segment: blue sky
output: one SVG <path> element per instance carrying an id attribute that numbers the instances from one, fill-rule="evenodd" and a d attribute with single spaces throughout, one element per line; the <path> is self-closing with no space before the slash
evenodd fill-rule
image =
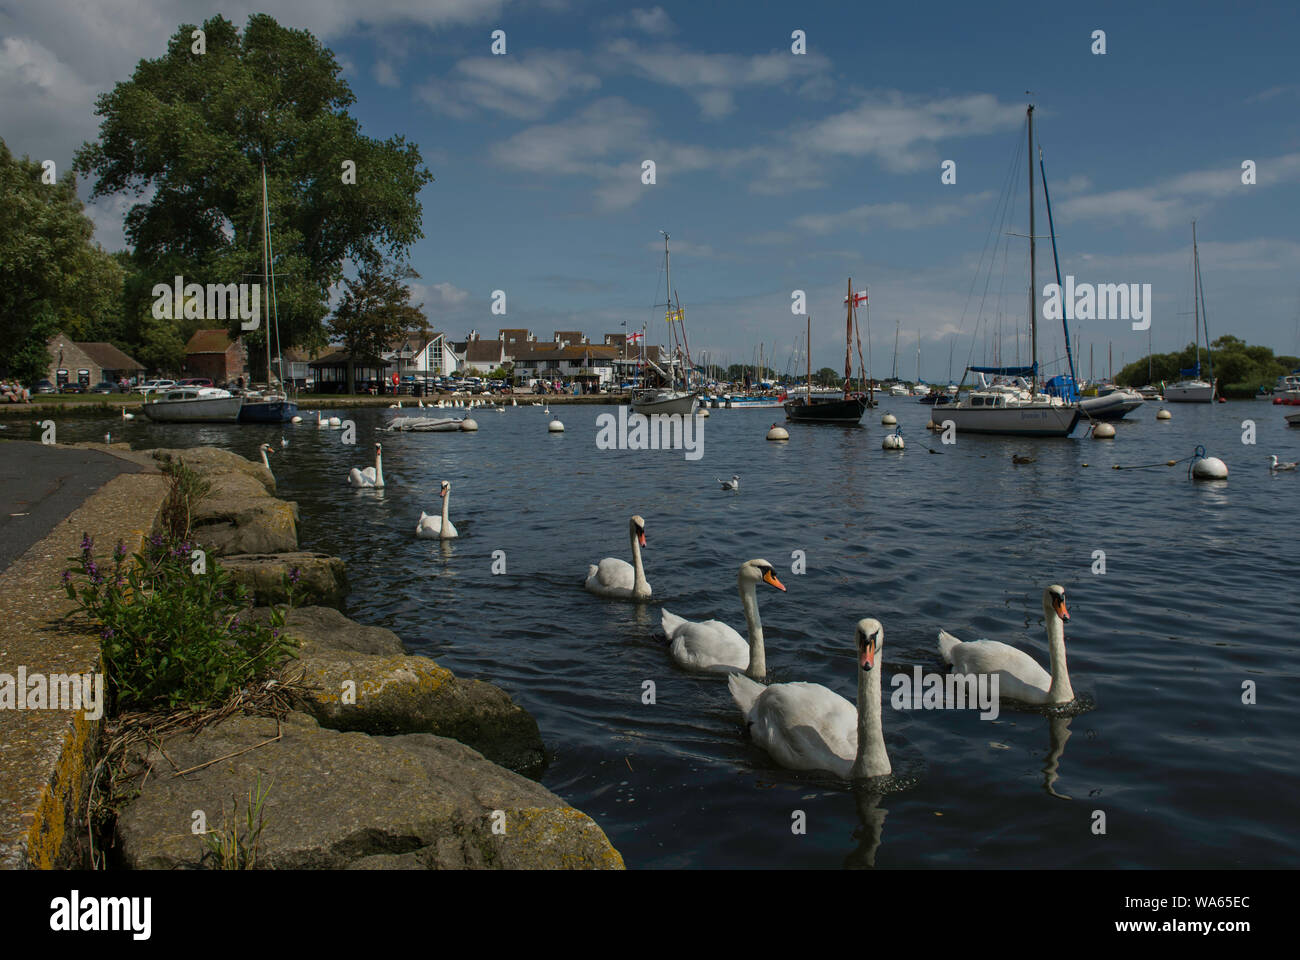
<path id="1" fill-rule="evenodd" d="M 842 299 L 846 276 L 870 290 L 874 373 L 888 374 L 896 323 L 904 330 L 900 374 L 914 375 L 918 333 L 926 379 L 947 379 L 950 336 L 957 366 L 990 359 L 969 291 L 987 278 L 977 269 L 1009 168 L 1023 140 L 1025 90 L 1035 91 L 1037 139 L 1045 152 L 1064 272 L 1093 283 L 1152 283 L 1154 349 L 1171 350 L 1191 339 L 1190 220 L 1197 217 L 1211 336 L 1227 331 L 1285 352 L 1300 352 L 1300 72 L 1295 68 L 1300 15 L 1294 5 L 1262 5 L 1242 13 L 1227 3 L 1053 5 L 750 3 L 626 5 L 568 0 L 525 2 L 298 0 L 252 4 L 137 3 L 107 0 L 87 15 L 69 0 L 0 11 L 0 132 L 15 151 L 67 163 L 78 142 L 94 135 L 93 96 L 159 50 L 176 25 L 222 12 L 241 26 L 254 8 L 313 31 L 337 53 L 358 100 L 352 111 L 370 136 L 402 134 L 419 145 L 437 180 L 422 192 L 425 237 L 411 253 L 431 323 L 454 334 L 524 326 L 547 338 L 554 329 L 582 329 L 592 336 L 649 323 L 652 337 L 662 336 L 662 313 L 652 310 L 662 259 L 660 229 L 673 234 L 673 282 L 686 307 L 692 350 L 725 361 L 747 361 L 761 341 L 782 370 L 805 321 L 790 314 L 791 289 L 807 290 L 813 322 L 814 366 L 842 365 Z M 1027 243 L 1014 238 L 993 273 L 984 317 L 1004 316 L 1003 358 L 1010 363 L 1027 312 Z M 1113 341 L 1115 366 L 1146 353 L 1146 336 L 1118 320 L 1076 324 L 1086 358 L 1091 343 L 1100 361 Z M 101 243 L 120 246 L 123 204 L 103 200 L 92 211 Z M 1023 161 L 1017 179 L 1011 232 L 1027 233 Z M 1056 323 L 1042 326 L 1044 359 L 1062 354 Z M 1050 281 L 1050 245 L 1039 245 L 1039 284 Z M 494 289 L 508 293 L 507 317 L 489 313 Z M 489 54 L 493 29 L 506 31 L 507 55 Z M 1256 161 L 1258 183 L 1241 184 L 1241 161 Z M 943 160 L 957 163 L 957 184 L 939 182 Z M 792 55 L 790 34 L 806 31 L 807 54 Z M 639 182 L 646 159 L 656 162 L 657 184 Z M 1090 52 L 1096 29 L 1106 31 L 1106 55 Z"/>

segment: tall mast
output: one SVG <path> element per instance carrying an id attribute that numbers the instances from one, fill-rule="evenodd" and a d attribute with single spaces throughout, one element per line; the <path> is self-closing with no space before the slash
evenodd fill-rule
<path id="1" fill-rule="evenodd" d="M 807 317 L 807 368 L 807 402 L 811 405 L 811 393 L 812 389 L 810 335 L 811 337 L 810 316 Z"/>
<path id="2" fill-rule="evenodd" d="M 851 276 L 848 280 L 846 303 L 846 346 L 845 369 L 845 380 L 843 388 L 843 393 L 846 400 L 850 393 L 851 365 L 852 321 L 854 305 Z"/>
<path id="3" fill-rule="evenodd" d="M 265 315 L 269 312 L 266 308 L 269 304 L 270 295 L 269 272 L 270 259 L 268 246 L 269 236 L 269 219 L 267 189 L 265 166 L 264 160 L 261 165 L 262 178 L 263 210 L 262 224 L 263 240 L 263 257 L 264 277 L 262 301 L 263 305 L 262 311 L 264 321 L 270 319 Z M 271 335 L 269 322 L 263 322 L 263 328 L 266 345 L 267 379 L 267 393 L 271 393 Z"/>
<path id="4" fill-rule="evenodd" d="M 1201 333 L 1201 327 L 1199 297 L 1199 260 L 1196 236 L 1196 221 L 1192 220 L 1194 258 L 1194 272 L 1193 276 L 1194 294 L 1194 321 L 1195 325 L 1194 336 L 1196 354 L 1195 361 L 1195 375 L 1199 378 L 1200 370 L 1199 350 Z"/>
<path id="5" fill-rule="evenodd" d="M 1036 265 L 1034 190 L 1033 139 L 1033 123 L 1032 116 L 1034 108 L 1032 104 L 1027 109 L 1029 176 L 1029 223 L 1030 245 L 1030 288 L 1029 292 L 1031 329 L 1031 369 L 1030 392 L 1031 398 L 1037 394 L 1037 322 Z"/>
<path id="6" fill-rule="evenodd" d="M 901 328 L 901 319 L 896 321 L 896 338 L 891 379 L 895 381 L 897 380 L 897 356 L 899 336 Z"/>

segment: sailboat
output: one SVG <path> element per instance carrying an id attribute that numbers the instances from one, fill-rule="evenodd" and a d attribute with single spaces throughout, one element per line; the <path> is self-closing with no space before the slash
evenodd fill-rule
<path id="1" fill-rule="evenodd" d="M 1033 143 L 1033 104 L 1027 107 L 1027 126 L 1028 130 L 1030 279 L 1029 302 L 1032 362 L 1029 366 L 1011 367 L 968 367 L 967 371 L 980 375 L 980 386 L 969 392 L 965 399 L 947 406 L 942 415 L 943 421 L 953 421 L 957 432 L 1038 437 L 1066 437 L 1072 432 L 1081 415 L 1078 405 L 1063 397 L 1049 395 L 1039 390 L 1037 335 L 1038 299 L 1036 285 L 1036 266 Z M 989 382 L 987 376 L 999 378 Z"/>
<path id="2" fill-rule="evenodd" d="M 867 293 L 855 294 L 849 277 L 847 294 L 845 375 L 842 397 L 821 397 L 813 395 L 811 369 L 811 350 L 807 350 L 807 384 L 805 396 L 788 399 L 783 405 L 789 421 L 826 423 L 857 424 L 866 408 L 872 405 L 872 398 L 866 390 L 865 371 L 859 366 L 859 391 L 852 392 L 852 366 L 851 355 L 854 336 L 857 332 L 859 359 L 861 364 L 861 340 L 856 321 L 856 309 L 859 303 L 866 301 Z M 809 316 L 807 333 L 809 349 L 811 340 L 811 319 Z"/>
<path id="3" fill-rule="evenodd" d="M 634 412 L 645 415 L 691 415 L 696 407 L 697 391 L 676 388 L 676 364 L 670 364 L 669 373 L 644 356 L 644 338 L 642 348 L 643 362 L 669 381 L 667 387 L 638 389 L 632 393 L 631 405 Z M 671 283 L 670 269 L 669 234 L 663 231 L 665 247 L 665 270 L 667 290 L 666 319 L 675 333 L 674 322 L 682 325 L 682 343 L 685 344 L 684 313 L 678 300 L 675 310 L 673 305 L 674 293 Z M 683 386 L 687 387 L 689 374 L 684 366 L 683 371 Z M 689 353 L 684 359 L 689 364 Z"/>
<path id="4" fill-rule="evenodd" d="M 263 247 L 264 288 L 268 292 L 264 301 L 271 309 L 267 311 L 267 322 L 265 326 L 267 369 L 267 386 L 264 392 L 247 394 L 239 413 L 239 422 L 270 423 L 286 423 L 299 413 L 297 405 L 283 390 L 275 391 L 271 373 L 272 333 L 274 327 L 275 343 L 279 347 L 278 315 L 275 296 L 269 221 L 269 208 L 265 166 L 264 161 L 262 165 Z M 284 368 L 283 359 L 281 354 L 278 365 L 281 376 Z"/>
<path id="5" fill-rule="evenodd" d="M 1211 403 L 1214 399 L 1216 382 L 1213 376 L 1212 357 L 1209 352 L 1208 325 L 1205 319 L 1199 264 L 1199 255 L 1196 238 L 1196 223 L 1192 221 L 1193 243 L 1193 274 L 1196 360 L 1193 368 L 1180 370 L 1180 380 L 1165 387 L 1164 395 L 1167 402 L 1196 402 Z M 1205 343 L 1211 378 L 1208 382 L 1201 378 L 1200 349 L 1200 339 L 1203 326 L 1205 330 Z"/>

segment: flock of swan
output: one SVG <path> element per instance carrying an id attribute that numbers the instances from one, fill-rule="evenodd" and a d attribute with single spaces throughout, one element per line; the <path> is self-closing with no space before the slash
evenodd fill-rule
<path id="1" fill-rule="evenodd" d="M 759 583 L 786 592 L 771 562 L 753 558 L 740 566 L 736 582 L 748 633 L 744 636 L 721 620 L 689 621 L 662 608 L 661 621 L 671 659 L 687 671 L 726 676 L 729 693 L 743 714 L 752 740 L 780 765 L 790 769 L 827 772 L 854 779 L 888 776 L 892 769 L 884 740 L 881 710 L 881 654 L 884 644 L 883 625 L 875 618 L 862 618 L 855 626 L 854 652 L 857 687 L 857 705 L 821 684 L 802 682 L 763 684 L 767 674 L 764 638 L 757 597 Z M 1032 705 L 1064 705 L 1075 700 L 1067 669 L 1063 626 L 1069 619 L 1063 587 L 1053 584 L 1044 590 L 1042 602 L 1049 644 L 1050 672 L 1018 648 L 993 640 L 963 641 L 940 629 L 937 648 L 956 673 L 997 675 L 1000 695 Z M 584 587 L 602 597 L 644 601 L 652 596 L 640 553 L 646 542 L 644 518 L 633 515 L 629 524 L 633 563 L 610 556 L 589 567 Z"/>
<path id="2" fill-rule="evenodd" d="M 855 626 L 854 652 L 857 683 L 857 705 L 821 684 L 802 682 L 764 684 L 767 674 L 765 643 L 757 596 L 759 584 L 786 592 L 771 563 L 758 557 L 739 566 L 737 588 L 746 625 L 745 636 L 721 620 L 690 621 L 661 608 L 661 624 L 672 661 L 689 672 L 726 676 L 729 693 L 742 713 L 753 742 L 781 766 L 796 770 L 823 771 L 853 779 L 888 776 L 892 770 L 884 740 L 881 710 L 881 655 L 884 644 L 884 626 L 875 618 L 862 618 Z M 938 651 L 958 675 L 997 675 L 999 695 L 1031 705 L 1064 705 L 1075 701 L 1067 666 L 1063 625 L 1069 620 L 1064 587 L 1054 584 L 1044 589 L 1042 601 L 1049 651 L 1049 670 L 1020 649 L 994 640 L 963 641 L 944 630 L 938 631 Z M 584 588 L 601 597 L 646 602 L 653 596 L 641 553 L 647 542 L 645 518 L 633 514 L 628 525 L 632 562 L 609 556 L 588 567 Z M 421 512 L 415 528 L 415 538 L 447 540 L 460 536 L 449 516 L 451 482 L 440 482 L 441 511 L 437 516 Z M 353 487 L 383 488 L 382 444 L 376 442 L 374 466 L 349 471 L 348 482 Z M 268 472 L 270 445 L 264 443 L 258 448 Z"/>

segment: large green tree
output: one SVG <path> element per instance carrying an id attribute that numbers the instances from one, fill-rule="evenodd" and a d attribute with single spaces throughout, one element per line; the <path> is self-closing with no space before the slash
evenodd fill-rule
<path id="1" fill-rule="evenodd" d="M 232 22 L 218 15 L 200 25 L 184 24 L 174 34 L 163 57 L 140 61 L 131 77 L 97 99 L 100 137 L 77 152 L 76 169 L 95 176 L 94 197 L 131 192 L 137 199 L 125 221 L 137 278 L 127 284 L 127 313 L 142 344 L 151 328 L 152 286 L 178 275 L 197 283 L 259 282 L 262 278 L 262 164 L 266 172 L 275 271 L 278 324 L 283 345 L 321 346 L 330 288 L 342 280 L 344 261 L 373 262 L 402 252 L 422 236 L 418 191 L 432 179 L 416 147 L 399 136 L 382 141 L 366 137 L 346 109 L 356 101 L 332 52 L 307 31 L 283 27 L 268 15 L 251 15 L 242 34 Z M 260 369 L 264 326 L 248 338 L 253 369 Z M 239 321 L 226 321 L 232 335 L 239 333 Z"/>
<path id="2" fill-rule="evenodd" d="M 419 275 L 408 268 L 376 262 L 362 265 L 357 277 L 344 279 L 344 294 L 329 323 L 330 336 L 340 343 L 348 356 L 348 393 L 354 392 L 356 360 L 376 359 L 409 331 L 427 329 L 427 320 L 422 311 L 422 304 L 414 307 L 410 302 L 410 288 L 402 281 Z"/>
<path id="3" fill-rule="evenodd" d="M 59 328 L 75 339 L 119 341 L 123 271 L 115 259 L 92 242 L 93 226 L 77 196 L 75 175 L 68 172 L 51 184 L 43 174 L 42 165 L 25 157 L 17 159 L 0 139 L 0 373 L 28 384 L 45 376 L 50 362 L 45 343 Z"/>

